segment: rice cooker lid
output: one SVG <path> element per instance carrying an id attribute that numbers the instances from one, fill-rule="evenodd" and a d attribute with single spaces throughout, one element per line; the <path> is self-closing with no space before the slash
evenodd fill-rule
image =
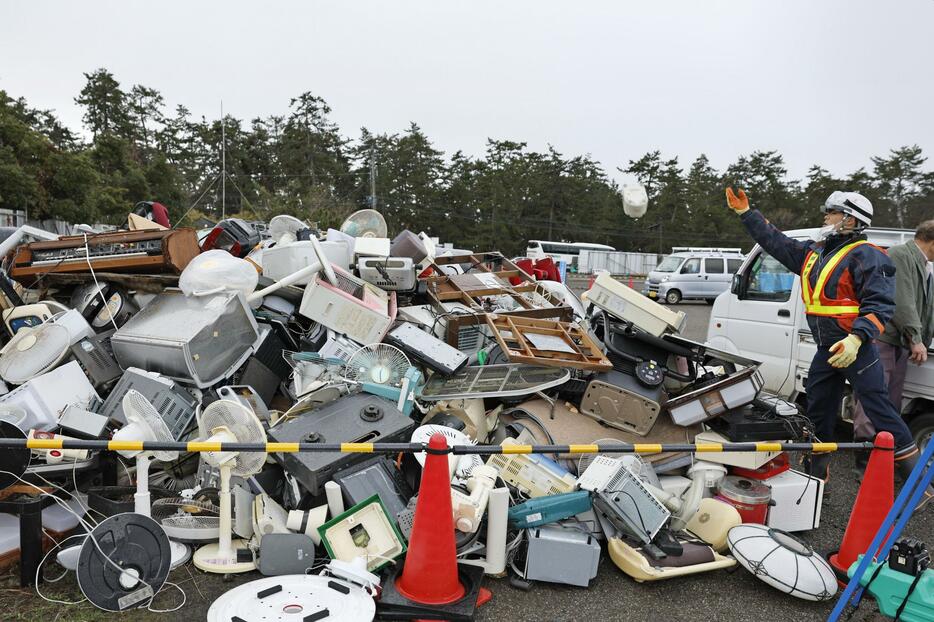
<path id="1" fill-rule="evenodd" d="M 732 501 L 752 505 L 758 505 L 767 504 L 771 498 L 771 487 L 760 481 L 745 478 L 737 476 L 726 476 L 720 484 L 719 493 L 724 497 Z"/>

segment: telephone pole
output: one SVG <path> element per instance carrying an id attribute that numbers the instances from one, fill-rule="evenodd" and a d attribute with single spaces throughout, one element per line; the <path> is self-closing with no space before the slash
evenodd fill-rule
<path id="1" fill-rule="evenodd" d="M 222 135 L 222 219 L 226 219 L 226 164 L 225 141 L 225 123 L 222 99 L 221 102 L 221 113 Z"/>
<path id="2" fill-rule="evenodd" d="M 376 184 L 376 172 L 375 151 L 371 146 L 370 153 L 370 188 L 371 208 L 375 210 L 377 207 Z"/>

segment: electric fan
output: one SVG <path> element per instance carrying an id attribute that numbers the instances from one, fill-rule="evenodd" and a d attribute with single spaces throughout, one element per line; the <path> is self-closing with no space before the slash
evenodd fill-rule
<path id="1" fill-rule="evenodd" d="M 434 424 L 426 424 L 415 429 L 410 440 L 413 443 L 423 443 L 427 445 L 432 435 L 438 432 L 444 436 L 449 447 L 472 445 L 477 444 L 463 432 L 446 426 Z M 458 479 L 465 480 L 471 475 L 473 469 L 484 464 L 482 458 L 476 454 L 467 454 L 460 456 L 449 454 L 449 472 L 453 478 L 455 475 Z M 414 455 L 419 464 L 424 467 L 426 456 L 426 452 L 419 452 Z"/>
<path id="2" fill-rule="evenodd" d="M 194 566 L 207 572 L 226 574 L 246 572 L 256 569 L 256 565 L 243 540 L 232 540 L 231 475 L 247 477 L 260 471 L 267 457 L 266 452 L 241 452 L 216 451 L 203 453 L 206 462 L 220 469 L 220 509 L 219 542 L 200 547 L 194 555 Z M 203 436 L 211 434 L 205 441 L 209 443 L 266 443 L 266 435 L 261 423 L 254 413 L 241 403 L 225 400 L 218 400 L 208 406 L 199 417 L 199 426 L 203 431 Z M 240 561 L 237 549 L 247 549 L 249 561 Z"/>
<path id="3" fill-rule="evenodd" d="M 369 238 L 383 238 L 387 237 L 388 228 L 385 219 L 377 210 L 365 209 L 353 213 L 344 221 L 340 228 L 340 231 L 354 237 Z"/>
<path id="4" fill-rule="evenodd" d="M 269 233 L 271 238 L 278 245 L 285 245 L 296 241 L 298 232 L 309 228 L 307 224 L 295 217 L 288 215 L 279 215 L 272 218 L 269 222 Z"/>
<path id="5" fill-rule="evenodd" d="M 402 351 L 395 347 L 384 343 L 377 343 L 361 347 L 357 352 L 352 355 L 345 367 L 345 376 L 348 380 L 359 383 L 370 383 L 397 387 L 401 385 L 407 371 L 411 366 L 410 361 Z"/>
<path id="6" fill-rule="evenodd" d="M 0 377 L 12 384 L 22 384 L 56 367 L 70 351 L 71 337 L 68 329 L 61 325 L 46 323 L 30 329 L 20 329 L 4 348 L 0 357 Z"/>
<path id="7" fill-rule="evenodd" d="M 134 389 L 129 389 L 122 399 L 122 405 L 127 421 L 126 425 L 113 435 L 113 441 L 133 442 L 140 441 L 147 443 L 175 442 L 175 438 L 158 412 L 144 396 Z M 151 457 L 164 463 L 178 459 L 178 451 L 144 451 L 132 449 L 117 450 L 123 457 L 136 459 L 136 474 L 137 490 L 134 496 L 134 512 L 151 518 L 151 496 L 149 490 L 149 470 Z M 170 542 L 171 546 L 173 568 L 185 562 L 190 556 L 190 551 L 187 546 L 177 542 Z"/>

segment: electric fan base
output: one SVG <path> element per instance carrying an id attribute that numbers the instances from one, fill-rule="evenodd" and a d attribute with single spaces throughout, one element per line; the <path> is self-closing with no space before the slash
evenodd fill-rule
<path id="1" fill-rule="evenodd" d="M 194 564 L 197 568 L 206 572 L 221 574 L 232 574 L 248 572 L 256 569 L 256 565 L 253 561 L 247 562 L 236 562 L 236 550 L 247 548 L 247 543 L 242 540 L 233 540 L 231 544 L 232 552 L 229 558 L 225 560 L 221 559 L 219 553 L 219 544 L 214 543 L 203 546 L 196 551 L 193 557 Z"/>

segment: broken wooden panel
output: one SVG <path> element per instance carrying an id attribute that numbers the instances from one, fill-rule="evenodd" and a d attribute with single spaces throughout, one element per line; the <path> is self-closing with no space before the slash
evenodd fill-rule
<path id="1" fill-rule="evenodd" d="M 612 369 L 612 365 L 591 336 L 577 324 L 552 320 L 528 318 L 512 315 L 488 314 L 486 318 L 488 327 L 510 361 L 536 365 L 569 367 L 591 371 L 605 371 Z"/>

